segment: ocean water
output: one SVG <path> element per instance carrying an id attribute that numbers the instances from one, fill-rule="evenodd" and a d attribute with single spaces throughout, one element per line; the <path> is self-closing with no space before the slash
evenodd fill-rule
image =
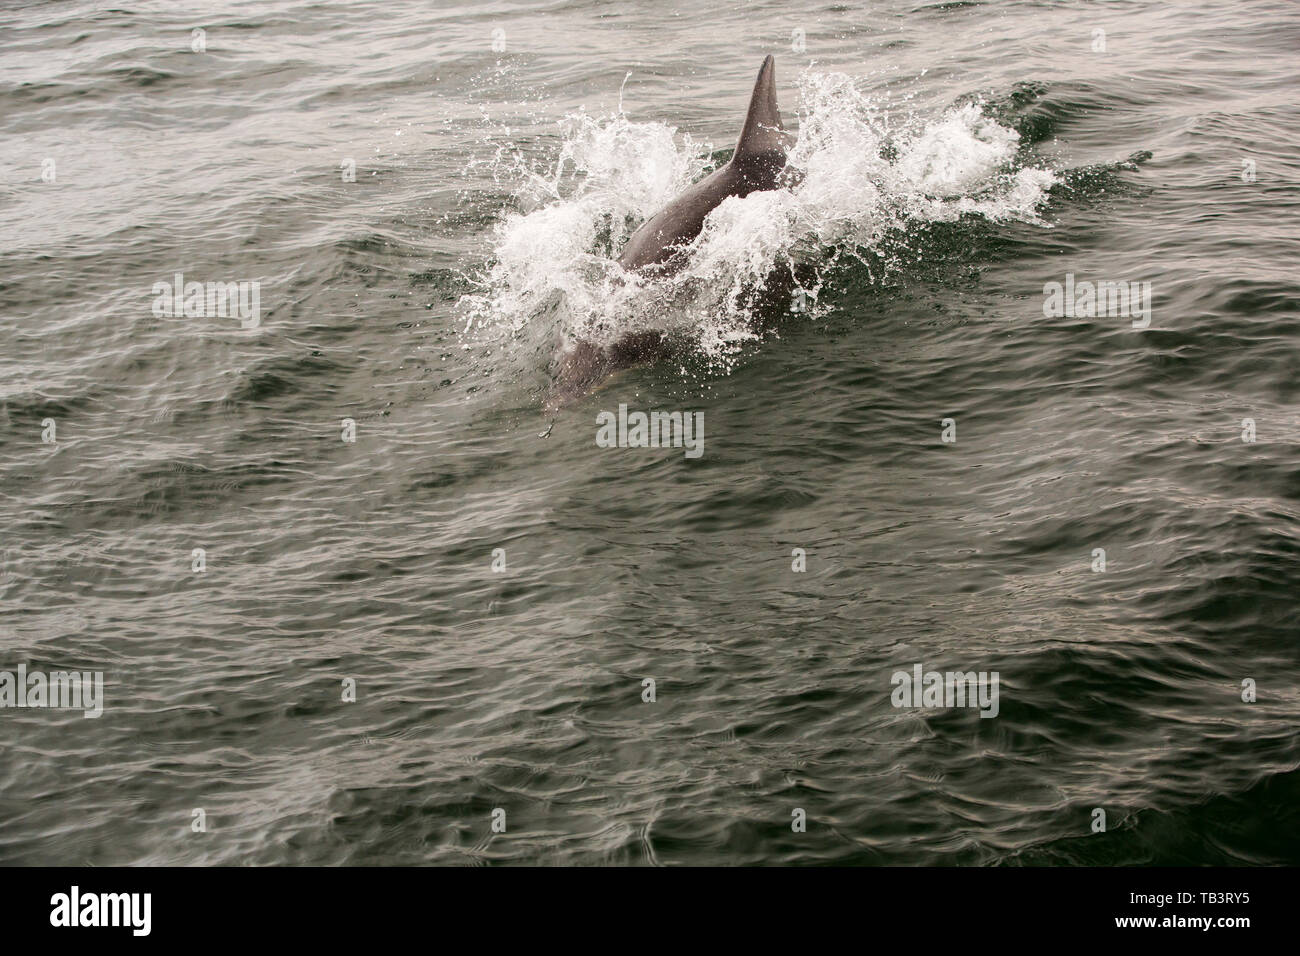
<path id="1" fill-rule="evenodd" d="M 14 864 L 1218 865 L 1300 863 L 1300 331 L 1298 7 L 1288 0 L 869 3 L 115 3 L 4 3 L 0 35 L 0 672 L 103 672 L 102 710 L 0 707 L 0 863 Z M 771 53 L 800 185 L 720 205 L 676 278 L 629 282 L 609 261 L 639 222 L 729 154 L 761 59 Z M 675 348 L 550 411 L 550 366 L 562 348 L 648 329 L 667 331 Z M 700 449 L 600 446 L 597 420 L 620 408 L 685 413 L 704 424 Z M 996 717 L 970 707 L 897 706 L 895 673 L 997 673 Z M 243 314 L 169 307 L 165 293 L 183 282 L 246 283 Z M 1128 309 L 1053 309 L 1052 283 L 1132 283 Z"/>

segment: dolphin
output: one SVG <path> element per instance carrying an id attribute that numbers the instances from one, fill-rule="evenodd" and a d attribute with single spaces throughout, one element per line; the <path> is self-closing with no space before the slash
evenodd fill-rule
<path id="1" fill-rule="evenodd" d="M 700 234 L 707 215 L 727 198 L 794 184 L 794 173 L 787 169 L 787 148 L 794 140 L 782 124 L 776 98 L 774 57 L 767 55 L 759 70 L 739 139 L 729 162 L 693 185 L 641 225 L 628 240 L 617 260 L 625 271 L 660 278 L 678 271 L 686 260 L 686 247 Z M 581 340 L 558 358 L 553 370 L 555 391 L 549 404 L 554 406 L 577 397 L 611 372 L 663 354 L 666 347 L 662 333 L 651 331 L 631 334 L 604 348 Z"/>
<path id="2" fill-rule="evenodd" d="M 618 262 L 627 271 L 672 272 L 682 265 L 681 250 L 701 233 L 705 217 L 724 200 L 732 196 L 744 197 L 755 191 L 772 190 L 782 185 L 782 174 L 786 167 L 786 147 L 790 138 L 782 124 L 776 99 L 774 58 L 768 54 L 759 70 L 741 133 L 730 161 L 688 189 L 642 225 L 630 238 L 620 254 Z"/>

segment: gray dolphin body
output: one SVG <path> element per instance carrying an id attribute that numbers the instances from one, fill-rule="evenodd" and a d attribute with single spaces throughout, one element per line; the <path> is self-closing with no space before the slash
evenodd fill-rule
<path id="1" fill-rule="evenodd" d="M 691 187 L 643 224 L 629 239 L 617 262 L 629 271 L 656 269 L 670 271 L 681 262 L 673 262 L 680 248 L 695 239 L 702 229 L 706 215 L 731 195 L 743 197 L 753 192 L 778 188 L 786 162 L 787 135 L 782 125 L 776 99 L 774 58 L 770 55 L 765 58 L 757 77 L 743 128 L 732 157 L 728 163 Z"/>
<path id="2" fill-rule="evenodd" d="M 791 138 L 782 125 L 776 99 L 774 58 L 769 54 L 759 70 L 742 131 L 730 161 L 685 191 L 639 227 L 627 242 L 617 261 L 626 271 L 661 277 L 675 272 L 684 263 L 685 247 L 700 234 L 706 216 L 729 196 L 744 197 L 755 191 L 776 189 L 786 184 L 787 146 Z M 654 331 L 630 334 L 606 349 L 587 342 L 578 342 L 555 363 L 555 392 L 549 404 L 556 405 L 576 397 L 611 372 L 664 353 L 663 335 Z"/>

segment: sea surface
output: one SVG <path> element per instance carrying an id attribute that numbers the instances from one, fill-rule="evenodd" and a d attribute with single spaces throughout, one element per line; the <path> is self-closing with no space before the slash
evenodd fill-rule
<path id="1" fill-rule="evenodd" d="M 0 672 L 103 672 L 103 711 L 0 707 L 0 864 L 1244 865 L 1300 863 L 1300 104 L 1300 6 L 1290 0 L 879 2 L 112 2 L 0 3 Z M 800 185 L 720 205 L 680 274 L 662 281 L 621 278 L 610 260 L 638 223 L 730 154 L 760 62 L 771 53 Z M 552 412 L 551 365 L 563 349 L 649 328 L 669 333 L 670 356 L 622 371 Z M 702 453 L 680 447 L 601 447 L 597 418 L 622 406 L 702 420 Z M 996 673 L 996 717 L 967 706 L 900 707 L 895 674 Z M 247 315 L 169 303 L 177 273 L 184 283 L 245 283 Z M 1125 283 L 1130 309 L 1053 309 L 1052 283 Z"/>

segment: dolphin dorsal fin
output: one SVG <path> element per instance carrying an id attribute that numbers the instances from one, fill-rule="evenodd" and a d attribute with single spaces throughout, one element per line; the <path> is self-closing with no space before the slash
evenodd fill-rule
<path id="1" fill-rule="evenodd" d="M 734 153 L 734 160 L 743 162 L 747 160 L 771 158 L 776 154 L 780 154 L 783 165 L 786 136 L 777 105 L 776 96 L 774 58 L 768 54 L 760 68 L 749 105 L 744 125 Z"/>

